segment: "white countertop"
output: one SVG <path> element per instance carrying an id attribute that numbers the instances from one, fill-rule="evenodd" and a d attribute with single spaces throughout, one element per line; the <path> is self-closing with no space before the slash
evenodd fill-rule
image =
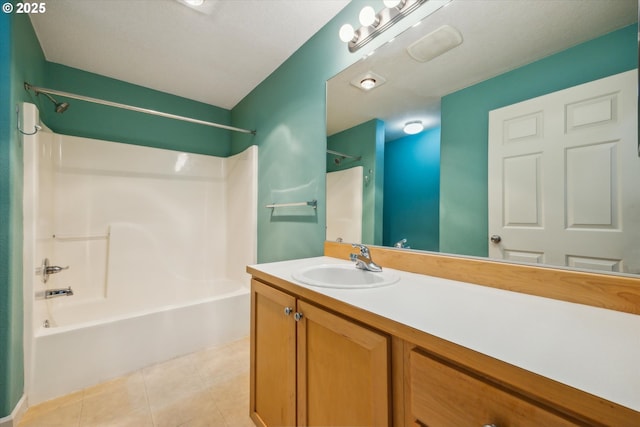
<path id="1" fill-rule="evenodd" d="M 309 286 L 292 278 L 292 273 L 306 267 L 322 264 L 354 264 L 348 261 L 329 257 L 317 257 L 255 265 L 250 267 L 300 286 L 444 339 L 635 410 L 640 412 L 640 316 L 632 314 L 497 289 L 397 270 L 401 280 L 392 285 L 367 289 L 340 289 Z"/>

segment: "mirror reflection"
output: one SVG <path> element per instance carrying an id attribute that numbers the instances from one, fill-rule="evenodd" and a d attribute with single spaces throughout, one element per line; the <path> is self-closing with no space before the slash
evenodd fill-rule
<path id="1" fill-rule="evenodd" d="M 632 184 L 640 181 L 640 159 L 637 153 L 637 123 L 638 5 L 636 0 L 604 1 L 454 1 L 327 82 L 327 240 L 381 245 L 625 273 L 640 273 L 640 192 Z M 403 129 L 407 124 L 423 126 L 408 134 Z"/>

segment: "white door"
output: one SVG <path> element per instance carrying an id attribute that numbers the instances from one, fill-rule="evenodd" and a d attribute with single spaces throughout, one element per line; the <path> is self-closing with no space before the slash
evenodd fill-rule
<path id="1" fill-rule="evenodd" d="M 489 255 L 493 258 L 640 274 L 640 158 L 638 154 L 637 123 L 637 69 L 494 110 L 489 113 L 489 157 L 488 162 L 489 196 Z"/>

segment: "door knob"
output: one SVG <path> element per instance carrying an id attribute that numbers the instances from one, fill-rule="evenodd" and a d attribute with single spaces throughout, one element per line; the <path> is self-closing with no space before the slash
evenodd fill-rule
<path id="1" fill-rule="evenodd" d="M 501 236 L 495 234 L 490 237 L 490 241 L 495 244 L 497 244 L 501 242 Z"/>

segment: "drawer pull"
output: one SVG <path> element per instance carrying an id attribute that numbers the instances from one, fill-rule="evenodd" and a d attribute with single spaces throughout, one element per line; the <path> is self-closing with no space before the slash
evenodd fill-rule
<path id="1" fill-rule="evenodd" d="M 481 427 L 497 427 L 496 425 L 492 423 L 493 424 L 485 424 Z"/>

